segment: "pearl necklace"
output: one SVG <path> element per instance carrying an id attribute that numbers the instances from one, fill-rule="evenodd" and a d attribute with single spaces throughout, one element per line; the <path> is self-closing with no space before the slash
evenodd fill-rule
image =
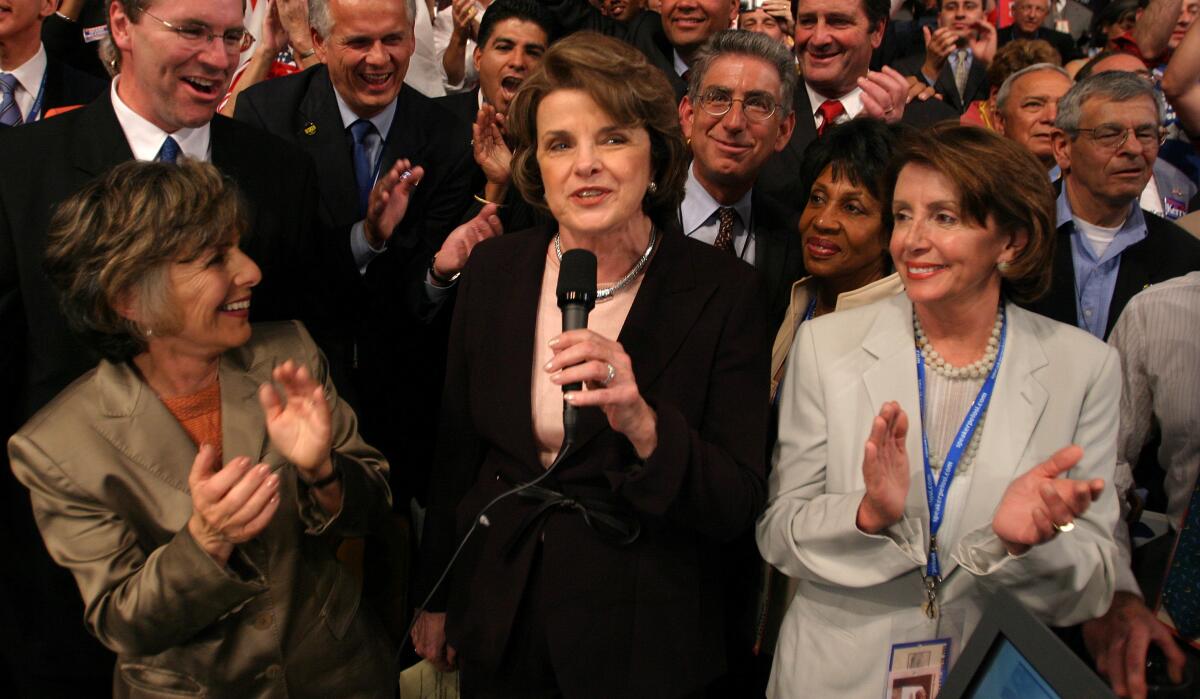
<path id="1" fill-rule="evenodd" d="M 931 368 L 941 376 L 952 379 L 978 379 L 986 377 L 995 364 L 1001 332 L 1003 327 L 1003 310 L 998 308 L 996 319 L 983 356 L 978 360 L 964 367 L 955 367 L 940 356 L 929 341 L 914 309 L 913 320 L 916 343 L 920 349 L 926 366 Z"/>
<path id="2" fill-rule="evenodd" d="M 595 303 L 601 303 L 611 300 L 614 295 L 632 283 L 643 271 L 652 256 L 658 241 L 658 235 L 656 229 L 652 226 L 647 247 L 642 255 L 635 263 L 628 273 L 612 285 L 604 288 L 597 288 Z M 561 263 L 563 255 L 561 244 L 561 233 L 556 233 L 553 242 L 556 258 Z"/>

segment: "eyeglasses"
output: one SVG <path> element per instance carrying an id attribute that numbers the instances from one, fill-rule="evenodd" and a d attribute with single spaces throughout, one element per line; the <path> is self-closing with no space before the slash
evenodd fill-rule
<path id="1" fill-rule="evenodd" d="M 255 40 L 254 36 L 244 28 L 230 29 L 221 34 L 217 34 L 204 24 L 194 23 L 178 25 L 158 17 L 143 9 L 142 13 L 150 17 L 180 37 L 187 44 L 197 49 L 203 49 L 217 37 L 221 39 L 227 53 L 241 53 L 249 49 Z"/>
<path id="2" fill-rule="evenodd" d="M 1089 132 L 1091 139 L 1103 148 L 1116 150 L 1126 143 L 1131 132 L 1143 147 L 1157 149 L 1165 140 L 1165 131 L 1157 125 L 1144 125 L 1133 127 L 1124 127 L 1116 125 L 1108 124 L 1092 128 L 1076 128 L 1076 132 Z"/>
<path id="3" fill-rule="evenodd" d="M 714 117 L 723 117 L 731 110 L 734 102 L 742 102 L 743 112 L 747 118 L 753 121 L 766 121 L 776 112 L 777 106 L 774 100 L 769 96 L 760 94 L 752 94 L 744 98 L 733 98 L 727 91 L 714 89 L 701 94 L 697 101 L 699 105 L 705 112 Z"/>

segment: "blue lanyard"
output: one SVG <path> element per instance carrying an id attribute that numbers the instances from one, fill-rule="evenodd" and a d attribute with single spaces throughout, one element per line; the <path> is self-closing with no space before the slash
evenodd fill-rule
<path id="1" fill-rule="evenodd" d="M 811 320 L 814 316 L 815 310 L 817 303 L 817 298 L 815 294 L 811 300 L 810 300 L 803 318 L 803 321 L 807 321 Z"/>
<path id="2" fill-rule="evenodd" d="M 39 90 L 28 114 L 23 123 L 30 123 L 39 120 L 39 116 L 42 109 L 45 88 L 47 80 L 47 72 L 43 72 L 43 76 L 40 85 Z"/>
<path id="3" fill-rule="evenodd" d="M 958 464 L 978 425 L 979 418 L 987 408 L 993 393 L 1006 342 L 1007 315 L 1002 307 L 1001 312 L 1002 321 L 1001 334 L 995 362 L 979 392 L 970 406 L 943 463 L 940 477 L 935 477 L 931 466 L 927 434 L 925 427 L 925 367 L 920 349 L 916 348 L 916 361 L 919 393 L 922 416 L 922 440 L 926 494 L 930 517 L 930 550 L 926 572 L 928 578 L 935 581 L 940 579 L 940 566 L 936 537 L 944 518 L 946 498 Z"/>

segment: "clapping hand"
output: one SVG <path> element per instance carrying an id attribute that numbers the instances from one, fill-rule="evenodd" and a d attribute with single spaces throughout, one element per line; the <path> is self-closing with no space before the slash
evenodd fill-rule
<path id="1" fill-rule="evenodd" d="M 374 248 L 380 248 L 389 240 L 395 228 L 403 219 L 413 191 L 425 173 L 421 166 L 412 167 L 408 159 L 402 159 L 395 162 L 392 168 L 376 182 L 369 196 L 364 231 L 368 242 Z"/>
<path id="2" fill-rule="evenodd" d="M 254 465 L 249 457 L 236 457 L 219 470 L 217 450 L 211 445 L 203 444 L 195 458 L 188 478 L 193 510 L 187 526 L 192 537 L 201 548 L 221 566 L 225 565 L 235 545 L 252 539 L 262 532 L 277 511 L 280 500 L 278 492 L 280 480 L 265 463 Z"/>
<path id="3" fill-rule="evenodd" d="M 498 206 L 492 203 L 484 206 L 476 216 L 469 221 L 459 226 L 448 236 L 435 256 L 433 264 L 433 273 L 442 279 L 449 279 L 460 272 L 465 266 L 471 252 L 476 245 L 484 240 L 500 235 L 504 230 L 497 214 Z"/>
<path id="4" fill-rule="evenodd" d="M 908 418 L 897 402 L 892 401 L 884 404 L 879 413 L 874 419 L 868 439 L 865 444 L 862 468 L 866 492 L 859 505 L 856 521 L 858 528 L 867 534 L 875 534 L 899 522 L 903 515 L 910 482 L 910 475 L 906 444 Z"/>
<path id="5" fill-rule="evenodd" d="M 985 66 L 990 65 L 996 53 L 998 44 L 998 35 L 995 26 L 985 20 L 975 22 L 972 26 L 973 33 L 967 44 L 972 52 L 974 59 L 978 61 Z"/>
<path id="6" fill-rule="evenodd" d="M 505 141 L 503 127 L 505 123 L 505 115 L 498 114 L 492 105 L 486 103 L 478 111 L 477 118 L 472 127 L 474 159 L 483 171 L 489 184 L 504 186 L 508 184 L 511 174 L 512 152 Z"/>
<path id="7" fill-rule="evenodd" d="M 325 397 L 323 386 L 313 378 L 307 368 L 289 360 L 272 370 L 273 381 L 283 387 L 286 397 L 283 401 L 272 383 L 264 383 L 259 390 L 259 399 L 265 414 L 267 430 L 274 448 L 298 468 L 307 481 L 316 480 L 332 470 L 324 468 L 329 463 L 332 444 L 331 409 Z"/>
<path id="8" fill-rule="evenodd" d="M 1048 459 L 1010 483 L 993 517 L 992 528 L 1011 555 L 1019 555 L 1055 537 L 1061 528 L 1073 524 L 1074 520 L 1085 512 L 1093 501 L 1099 497 L 1105 485 L 1102 479 L 1083 481 L 1061 478 L 1062 474 L 1077 464 L 1084 454 L 1079 446 L 1071 445 L 1058 451 Z"/>
<path id="9" fill-rule="evenodd" d="M 896 123 L 902 118 L 909 88 L 906 78 L 890 66 L 885 66 L 881 72 L 870 71 L 866 76 L 858 78 L 858 84 L 862 89 L 863 113 L 867 116 L 883 120 L 888 123 Z"/>
<path id="10" fill-rule="evenodd" d="M 922 27 L 925 41 L 925 60 L 921 71 L 931 80 L 936 80 L 938 74 L 947 61 L 949 55 L 959 48 L 958 43 L 961 37 L 948 27 L 939 27 L 932 30 L 928 27 Z"/>

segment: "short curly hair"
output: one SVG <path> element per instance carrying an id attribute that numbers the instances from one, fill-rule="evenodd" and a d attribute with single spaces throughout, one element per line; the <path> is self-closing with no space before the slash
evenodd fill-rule
<path id="1" fill-rule="evenodd" d="M 1049 42 L 1039 39 L 1028 40 L 1018 39 L 1009 42 L 997 50 L 994 60 L 987 69 L 986 74 L 990 89 L 994 92 L 999 90 L 1008 77 L 1025 68 L 1038 64 L 1050 64 L 1061 66 L 1061 59 L 1058 52 Z"/>
<path id="2" fill-rule="evenodd" d="M 60 293 L 59 303 L 71 327 L 107 360 L 124 361 L 145 350 L 147 331 L 165 335 L 178 330 L 181 320 L 172 298 L 168 274 L 170 263 L 195 260 L 205 251 L 233 243 L 248 227 L 237 187 L 210 164 L 181 158 L 178 164 L 130 161 L 117 166 L 60 204 L 51 219 L 44 267 L 50 279 Z M 117 305 L 130 302 L 136 305 L 141 325 L 119 313 Z"/>
<path id="3" fill-rule="evenodd" d="M 542 100 L 554 91 L 575 89 L 585 92 L 619 125 L 644 127 L 649 135 L 651 147 L 651 167 L 655 190 L 643 199 L 643 210 L 661 232 L 680 232 L 679 207 L 683 199 L 690 154 L 682 133 L 673 91 L 664 74 L 628 43 L 592 32 L 578 32 L 553 44 L 544 55 L 541 63 L 523 83 L 513 100 L 508 113 L 508 132 L 515 142 L 512 170 L 513 181 L 526 201 L 541 210 L 548 211 L 537 155 L 537 110 Z"/>
<path id="4" fill-rule="evenodd" d="M 892 228 L 891 203 L 898 174 L 907 164 L 920 164 L 939 172 L 958 189 L 960 206 L 965 220 L 985 227 L 991 220 L 1000 232 L 1006 234 L 1026 233 L 1029 241 L 1001 275 L 1002 291 L 1007 298 L 1020 303 L 1030 302 L 1044 295 L 1050 286 L 1056 233 L 1055 194 L 1041 163 L 1023 146 L 990 130 L 953 123 L 944 123 L 922 132 L 910 132 L 891 166 L 885 212 L 887 228 Z"/>

